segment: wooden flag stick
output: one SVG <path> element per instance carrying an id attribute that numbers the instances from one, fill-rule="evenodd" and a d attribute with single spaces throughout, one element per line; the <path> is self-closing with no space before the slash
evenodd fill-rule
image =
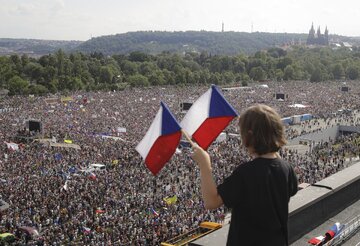
<path id="1" fill-rule="evenodd" d="M 195 144 L 191 139 L 187 132 L 182 129 L 181 130 L 182 133 L 191 145 L 193 148 Z"/>

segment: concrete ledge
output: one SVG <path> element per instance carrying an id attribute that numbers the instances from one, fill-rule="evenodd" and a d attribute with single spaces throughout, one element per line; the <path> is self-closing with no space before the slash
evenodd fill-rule
<path id="1" fill-rule="evenodd" d="M 289 205 L 289 243 L 291 244 L 301 237 L 314 229 L 324 222 L 360 199 L 360 162 L 359 162 L 315 184 L 328 187 L 329 188 L 321 187 L 311 186 L 299 191 L 295 196 L 291 198 Z M 220 229 L 204 237 L 190 243 L 189 245 L 217 246 L 226 245 L 227 236 L 229 228 L 229 224 L 226 224 Z"/>
<path id="2" fill-rule="evenodd" d="M 305 189 L 299 191 L 297 195 L 291 199 L 289 206 L 289 239 L 290 243 L 295 241 L 324 222 L 324 221 L 328 219 L 360 199 L 360 163 L 356 163 L 350 167 L 335 174 L 315 184 L 332 188 L 329 189 L 322 187 L 311 186 Z"/>

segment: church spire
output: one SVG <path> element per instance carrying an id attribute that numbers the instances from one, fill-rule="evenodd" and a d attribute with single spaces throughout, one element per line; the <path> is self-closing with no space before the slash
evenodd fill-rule
<path id="1" fill-rule="evenodd" d="M 309 30 L 309 34 L 307 40 L 307 45 L 314 44 L 315 38 L 315 32 L 314 27 L 312 22 L 311 29 Z"/>
<path id="2" fill-rule="evenodd" d="M 327 25 L 325 31 L 324 35 L 324 39 L 325 45 L 329 45 L 329 39 Z"/>
<path id="3" fill-rule="evenodd" d="M 309 33 L 306 44 L 309 45 L 325 45 L 325 46 L 329 45 L 329 41 L 328 32 L 327 26 L 326 26 L 324 34 L 321 33 L 321 30 L 319 25 L 316 32 L 315 33 L 314 25 L 312 22 L 311 28 L 309 31 Z"/>
<path id="4" fill-rule="evenodd" d="M 321 33 L 320 26 L 318 26 L 317 33 L 317 38 L 321 37 Z"/>

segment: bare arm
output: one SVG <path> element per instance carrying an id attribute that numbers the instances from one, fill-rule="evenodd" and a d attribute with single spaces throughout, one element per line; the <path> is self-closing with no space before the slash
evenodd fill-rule
<path id="1" fill-rule="evenodd" d="M 200 169 L 201 189 L 203 199 L 204 203 L 206 209 L 215 209 L 220 207 L 223 203 L 222 197 L 218 194 L 217 189 L 212 173 L 211 162 L 209 154 L 196 144 L 193 147 L 193 153 L 192 157 L 198 164 Z"/>

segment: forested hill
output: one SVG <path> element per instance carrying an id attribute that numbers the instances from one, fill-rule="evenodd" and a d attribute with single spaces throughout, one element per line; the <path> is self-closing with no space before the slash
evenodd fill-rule
<path id="1" fill-rule="evenodd" d="M 240 32 L 218 32 L 196 31 L 176 32 L 144 31 L 140 31 L 93 38 L 79 45 L 75 50 L 87 53 L 96 52 L 100 52 L 106 55 L 121 54 L 128 54 L 134 51 L 139 51 L 152 54 L 157 54 L 166 51 L 177 53 L 187 52 L 191 51 L 200 52 L 204 51 L 216 55 L 233 55 L 241 53 L 249 54 L 253 54 L 257 51 L 280 45 L 301 41 L 302 43 L 306 42 L 307 34 L 271 33 L 264 33 L 256 32 L 252 33 Z"/>
<path id="2" fill-rule="evenodd" d="M 83 41 L 71 41 L 51 40 L 29 39 L 18 39 L 4 38 L 0 38 L 0 55 L 22 54 L 26 54 L 32 56 L 38 56 L 45 55 L 50 53 L 54 53 L 58 50 L 61 49 L 65 51 L 70 51 L 79 45 Z"/>
<path id="3" fill-rule="evenodd" d="M 48 54 L 52 54 L 60 49 L 66 53 L 76 52 L 78 51 L 89 54 L 96 52 L 100 52 L 105 55 L 127 54 L 136 51 L 154 55 L 166 52 L 181 54 L 185 52 L 205 52 L 212 55 L 233 55 L 242 54 L 253 55 L 258 51 L 268 49 L 277 46 L 296 44 L 305 44 L 307 38 L 307 34 L 281 33 L 264 33 L 256 32 L 252 33 L 240 32 L 217 32 L 197 31 L 175 32 L 145 31 L 138 31 L 106 36 L 96 37 L 84 42 L 80 41 L 36 40 L 38 39 L 16 39 L 0 38 L 0 55 L 25 54 L 34 57 L 38 57 Z M 360 38 L 356 38 L 334 35 L 330 35 L 330 40 L 334 43 L 341 43 L 346 42 L 356 46 L 360 46 Z"/>

